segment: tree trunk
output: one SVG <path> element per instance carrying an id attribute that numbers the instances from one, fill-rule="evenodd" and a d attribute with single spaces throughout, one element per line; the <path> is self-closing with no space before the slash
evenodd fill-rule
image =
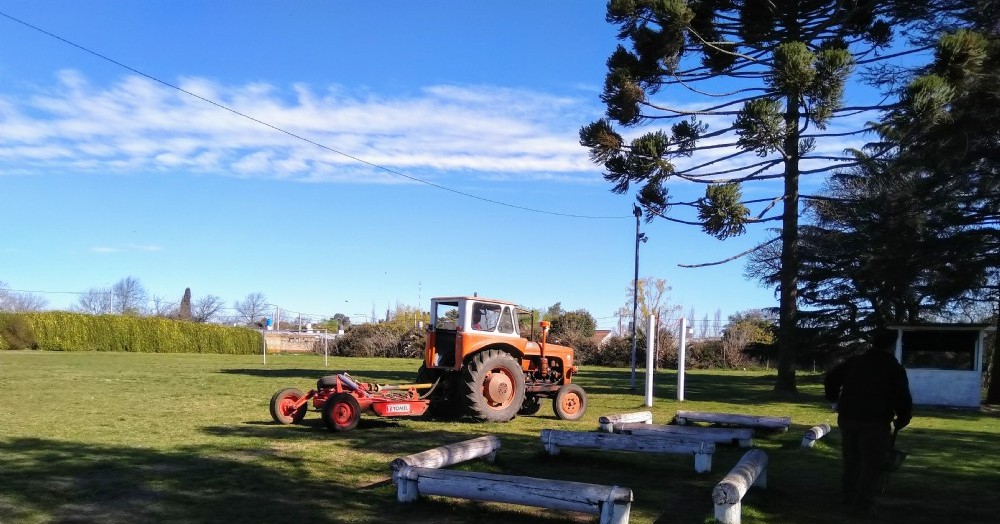
<path id="1" fill-rule="evenodd" d="M 998 285 L 998 299 L 997 309 L 994 316 L 994 319 L 997 326 L 997 330 L 994 334 L 992 356 L 990 360 L 990 375 L 985 402 L 987 404 L 1000 404 L 1000 375 L 998 365 L 998 359 L 1000 359 L 1000 285 Z"/>
<path id="2" fill-rule="evenodd" d="M 784 181 L 779 312 L 779 334 L 777 376 L 774 391 L 796 393 L 795 365 L 797 346 L 797 291 L 799 260 L 797 251 L 798 243 L 798 227 L 799 129 L 799 102 L 797 96 L 791 96 L 786 99 L 786 111 L 785 116 L 786 136 L 784 142 L 785 166 Z"/>

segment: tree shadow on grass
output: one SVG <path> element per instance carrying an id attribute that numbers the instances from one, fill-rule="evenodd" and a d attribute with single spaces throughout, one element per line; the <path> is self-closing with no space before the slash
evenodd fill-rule
<path id="1" fill-rule="evenodd" d="M 821 392 L 812 386 L 823 379 L 813 376 L 803 376 L 802 385 L 809 386 L 790 396 L 778 394 L 774 391 L 775 375 L 750 372 L 743 374 L 738 372 L 722 373 L 710 373 L 694 371 L 685 374 L 685 397 L 689 399 L 706 398 L 719 402 L 725 402 L 739 404 L 765 404 L 777 402 L 793 402 L 813 405 L 817 402 L 822 402 Z M 641 395 L 644 389 L 645 371 L 637 368 L 636 377 L 636 390 L 631 389 L 631 369 L 623 368 L 614 370 L 585 370 L 575 379 L 591 394 L 634 394 Z M 655 398 L 675 398 L 677 391 L 677 373 L 673 370 L 656 370 L 654 392 Z"/>
<path id="2" fill-rule="evenodd" d="M 321 377 L 340 373 L 346 371 L 338 368 L 310 369 L 302 368 L 269 369 L 247 368 L 220 369 L 219 373 L 244 375 L 258 377 L 271 378 L 300 379 L 312 384 Z M 416 378 L 416 368 L 412 371 L 376 371 L 366 370 L 355 373 L 347 370 L 356 380 L 363 382 L 373 382 L 383 384 L 402 384 L 413 383 Z"/>
<path id="3" fill-rule="evenodd" d="M 296 475 L 294 463 L 291 472 L 278 471 L 246 461 L 208 456 L 197 451 L 170 453 L 146 449 L 76 443 L 34 438 L 23 438 L 3 442 L 0 460 L 0 522 L 15 522 L 38 519 L 53 522 L 100 522 L 104 523 L 161 522 L 259 522 L 292 523 L 309 522 L 324 523 L 337 521 L 320 501 L 330 493 L 344 487 L 309 480 L 306 474 Z M 357 511 L 362 507 L 348 497 L 340 503 Z"/>
<path id="4" fill-rule="evenodd" d="M 273 456 L 273 451 L 259 449 L 226 453 L 222 458 L 215 447 L 169 452 L 117 446 L 105 446 L 31 438 L 0 441 L 0 522 L 106 523 L 165 522 L 204 523 L 226 522 L 311 523 L 369 522 L 456 523 L 490 523 L 494 522 L 557 523 L 579 522 L 580 515 L 561 512 L 523 513 L 522 508 L 448 499 L 423 499 L 413 504 L 400 504 L 395 501 L 395 487 L 385 481 L 360 486 L 351 471 L 318 478 L 300 461 L 288 456 Z M 426 437 L 443 441 L 460 441 L 465 436 L 436 431 Z M 385 444 L 366 439 L 364 432 L 358 432 L 356 446 L 363 447 Z"/>

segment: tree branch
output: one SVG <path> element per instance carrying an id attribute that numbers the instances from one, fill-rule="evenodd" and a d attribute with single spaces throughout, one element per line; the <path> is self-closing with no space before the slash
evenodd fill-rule
<path id="1" fill-rule="evenodd" d="M 780 237 L 776 237 L 762 244 L 760 244 L 748 250 L 723 260 L 705 263 L 695 264 L 678 264 L 679 267 L 686 268 L 695 268 L 711 266 L 724 264 L 760 250 L 780 240 Z"/>

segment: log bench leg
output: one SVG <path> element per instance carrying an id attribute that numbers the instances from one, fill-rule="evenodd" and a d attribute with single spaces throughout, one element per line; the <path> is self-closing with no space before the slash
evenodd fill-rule
<path id="1" fill-rule="evenodd" d="M 696 473 L 707 473 L 711 472 L 713 452 L 697 452 L 694 454 L 695 458 L 695 469 Z"/>
<path id="2" fill-rule="evenodd" d="M 627 502 L 615 501 L 614 493 L 618 487 L 616 486 L 612 490 L 607 500 L 601 502 L 600 524 L 628 524 L 630 516 L 630 509 L 631 503 Z"/>

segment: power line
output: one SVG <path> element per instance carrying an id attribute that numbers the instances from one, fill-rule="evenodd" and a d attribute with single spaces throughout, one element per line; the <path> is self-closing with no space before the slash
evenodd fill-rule
<path id="1" fill-rule="evenodd" d="M 180 87 L 102 54 L 1 11 L 0 15 L 8 19 L 129 71 L 167 87 L 175 90 L 248 120 L 325 150 L 352 160 L 400 177 L 441 190 L 462 196 L 497 205 L 530 212 L 571 218 L 590 219 L 613 219 L 632 218 L 627 216 L 599 216 L 563 213 L 527 207 L 484 197 L 445 186 L 374 163 L 325 145 L 282 128 Z"/>

